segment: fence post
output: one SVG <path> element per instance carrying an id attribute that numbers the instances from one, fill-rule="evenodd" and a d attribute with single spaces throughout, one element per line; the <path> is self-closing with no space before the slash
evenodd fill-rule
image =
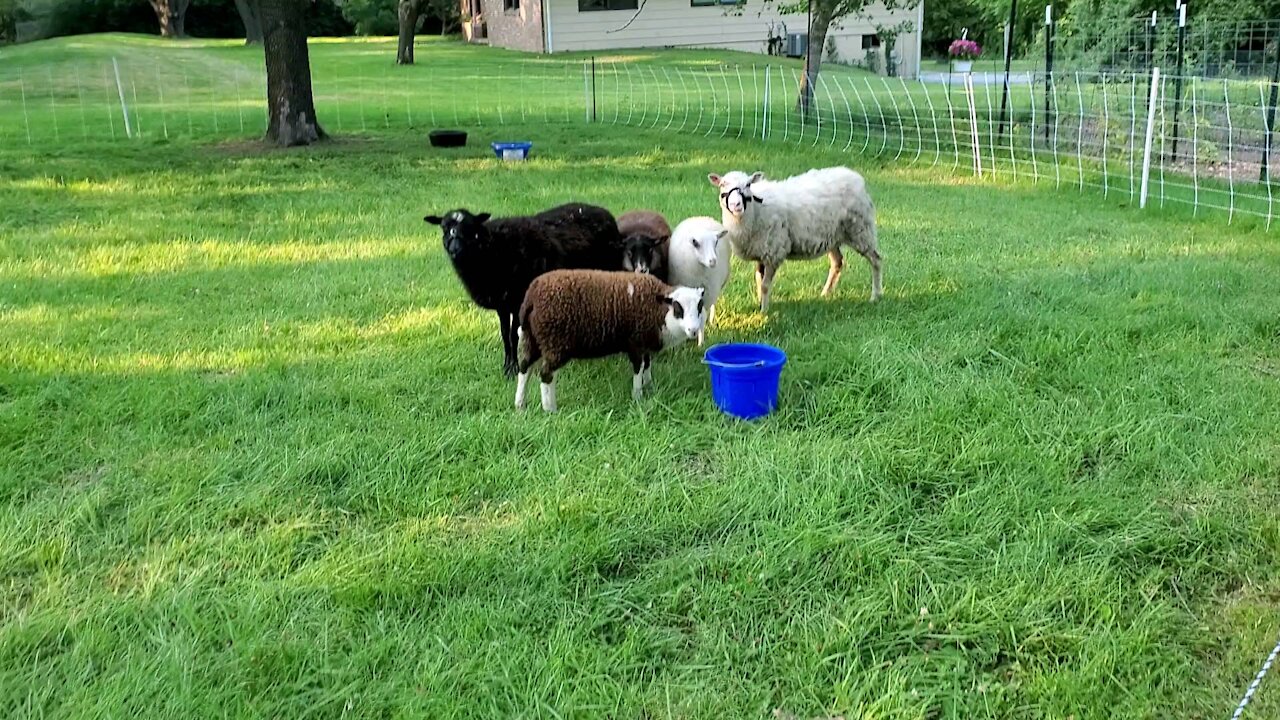
<path id="1" fill-rule="evenodd" d="M 1274 122 L 1277 99 L 1277 91 L 1280 86 L 1280 37 L 1276 42 L 1276 55 L 1273 70 L 1268 104 L 1266 110 L 1266 123 L 1264 129 L 1265 133 L 1260 172 L 1260 181 L 1269 182 L 1269 159 L 1272 143 Z"/>
<path id="2" fill-rule="evenodd" d="M 1045 128 L 1045 141 L 1049 143 L 1050 135 L 1050 99 L 1049 86 L 1053 81 L 1054 26 L 1052 16 L 1052 4 L 1046 4 L 1045 9 L 1045 33 L 1046 55 L 1046 73 L 1045 114 L 1046 121 Z"/>
<path id="3" fill-rule="evenodd" d="M 1179 135 L 1179 125 L 1183 83 L 1184 49 L 1186 22 L 1186 11 L 1187 7 L 1184 2 L 1178 6 L 1177 57 L 1175 87 L 1175 106 L 1173 122 L 1172 145 L 1171 159 L 1176 161 Z"/>
<path id="4" fill-rule="evenodd" d="M 123 90 L 116 58 L 113 55 L 112 62 L 114 70 L 115 80 L 122 109 L 122 113 L 127 137 L 132 138 L 132 134 L 128 111 Z"/>
<path id="5" fill-rule="evenodd" d="M 966 91 L 971 127 L 971 135 L 973 146 L 975 172 L 978 177 L 982 177 L 980 136 L 977 125 L 977 118 L 972 77 L 972 73 L 965 73 L 963 80 Z M 990 112 L 990 102 L 988 106 Z"/>
<path id="6" fill-rule="evenodd" d="M 1151 154 L 1152 149 L 1157 95 L 1159 84 L 1159 67 L 1152 68 L 1152 75 L 1149 95 L 1147 125 L 1145 136 L 1144 149 L 1139 202 L 1140 208 L 1145 208 L 1149 189 L 1149 178 Z"/>
<path id="7" fill-rule="evenodd" d="M 1009 93 L 1009 87 L 1011 64 L 1015 42 L 1014 30 L 1016 23 L 1017 0 L 1011 0 L 1005 56 L 1003 90 L 1002 95 L 998 136 L 1003 136 Z"/>
<path id="8" fill-rule="evenodd" d="M 597 122 L 597 102 L 596 79 L 596 58 L 592 55 L 591 62 L 591 122 Z"/>
<path id="9" fill-rule="evenodd" d="M 1150 24 L 1147 26 L 1146 37 L 1146 51 L 1147 71 L 1154 67 L 1154 36 L 1157 23 L 1157 11 L 1153 10 L 1151 16 Z"/>
<path id="10" fill-rule="evenodd" d="M 584 109 L 585 121 L 589 124 L 592 120 L 592 104 L 590 82 L 590 77 L 587 64 L 584 60 L 583 67 L 584 93 Z"/>
<path id="11" fill-rule="evenodd" d="M 762 116 L 761 135 L 762 141 L 766 140 L 767 136 L 769 119 L 770 95 L 771 87 L 771 66 L 766 64 L 766 73 L 764 86 Z"/>

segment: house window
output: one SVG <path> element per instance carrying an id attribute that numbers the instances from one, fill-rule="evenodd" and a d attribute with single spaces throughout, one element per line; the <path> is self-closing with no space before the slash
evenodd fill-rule
<path id="1" fill-rule="evenodd" d="M 719 0 L 690 0 L 690 4 L 692 7 L 715 6 L 719 5 Z"/>
<path id="2" fill-rule="evenodd" d="M 520 0 L 503 0 L 503 4 L 504 10 L 509 12 L 514 11 L 519 11 L 520 7 Z"/>
<path id="3" fill-rule="evenodd" d="M 634 10 L 638 9 L 638 0 L 578 0 L 578 7 L 580 12 L 599 11 L 628 10 Z"/>
<path id="4" fill-rule="evenodd" d="M 861 43 L 862 49 L 867 50 L 877 48 L 881 46 L 881 42 L 878 34 L 861 35 Z"/>

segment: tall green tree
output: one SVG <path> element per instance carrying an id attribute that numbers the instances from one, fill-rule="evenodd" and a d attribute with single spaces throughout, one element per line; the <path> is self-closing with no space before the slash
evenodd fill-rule
<path id="1" fill-rule="evenodd" d="M 164 37 L 180 38 L 186 36 L 185 23 L 186 12 L 192 0 L 148 0 L 156 15 L 160 25 L 160 34 Z"/>
<path id="2" fill-rule="evenodd" d="M 764 0 L 765 6 L 772 6 L 782 15 L 806 15 L 811 13 L 808 41 L 805 59 L 804 73 L 797 97 L 797 109 L 806 117 L 812 102 L 815 84 L 818 80 L 826 39 L 830 29 L 846 19 L 862 16 L 874 0 Z M 880 0 L 876 3 L 887 10 L 909 9 L 916 6 L 920 0 Z"/>
<path id="3" fill-rule="evenodd" d="M 267 103 L 269 119 L 266 140 L 281 146 L 308 145 L 328 137 L 316 118 L 307 40 L 307 11 L 310 0 L 256 0 L 253 4 L 262 23 L 264 39 L 263 45 L 267 78 Z"/>

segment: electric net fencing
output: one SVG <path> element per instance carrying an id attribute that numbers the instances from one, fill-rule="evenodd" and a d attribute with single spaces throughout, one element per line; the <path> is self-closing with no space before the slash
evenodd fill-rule
<path id="1" fill-rule="evenodd" d="M 891 77 L 830 63 L 809 83 L 798 62 L 767 59 L 751 64 L 665 58 L 658 52 L 647 58 L 529 56 L 442 71 L 427 64 L 357 73 L 340 64 L 313 63 L 314 98 L 319 121 L 330 133 L 343 135 L 451 127 L 474 129 L 546 124 L 595 124 L 753 143 L 782 143 L 879 161 L 972 175 L 994 181 L 1023 181 L 1064 190 L 1090 191 L 1145 207 L 1186 207 L 1194 215 L 1211 214 L 1227 222 L 1256 217 L 1269 227 L 1274 216 L 1272 143 L 1277 84 L 1272 78 L 1181 75 L 1160 65 L 1149 70 L 1012 71 L 1006 84 L 1004 73 L 926 73 L 919 78 Z M 74 141 L 246 140 L 263 137 L 267 124 L 265 75 L 258 65 L 168 51 L 155 57 L 132 55 L 0 69 L 0 141 L 9 146 L 54 147 Z"/>
<path id="2" fill-rule="evenodd" d="M 623 63 L 597 64 L 592 102 L 596 122 L 705 136 L 821 147 L 897 163 L 968 173 L 993 180 L 1026 181 L 1063 189 L 1092 190 L 1144 206 L 1186 206 L 1194 213 L 1220 211 L 1228 222 L 1250 215 L 1270 223 L 1275 211 L 1270 180 L 1273 163 L 1270 142 L 1274 108 L 1270 82 L 1173 76 L 1158 72 L 1021 72 L 999 77 L 958 74 L 932 81 L 876 76 L 840 68 L 825 68 L 811 85 L 795 67 L 733 65 L 673 67 Z"/>

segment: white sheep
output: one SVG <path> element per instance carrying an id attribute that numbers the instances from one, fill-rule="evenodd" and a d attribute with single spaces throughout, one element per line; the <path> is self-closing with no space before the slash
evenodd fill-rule
<path id="1" fill-rule="evenodd" d="M 878 251 L 874 205 L 861 175 L 845 166 L 812 170 L 780 181 L 768 181 L 760 171 L 751 175 L 735 170 L 724 175 L 709 174 L 710 183 L 719 189 L 723 223 L 729 232 L 728 236 L 738 256 L 756 262 L 757 292 L 762 312 L 767 312 L 771 286 L 777 269 L 787 259 L 813 259 L 826 254 L 830 259 L 830 271 L 822 292 L 825 297 L 834 291 L 843 267 L 842 246 L 848 246 L 868 260 L 872 273 L 871 302 L 881 297 L 881 257 Z"/>
<path id="2" fill-rule="evenodd" d="M 667 269 L 669 283 L 676 286 L 699 287 L 704 289 L 703 301 L 708 310 L 707 324 L 711 324 L 715 314 L 715 303 L 730 275 L 732 253 L 726 236 L 728 232 L 724 226 L 710 217 L 699 216 L 689 218 L 679 223 L 673 232 L 669 243 Z M 698 346 L 703 345 L 705 337 L 705 328 L 698 333 Z"/>

